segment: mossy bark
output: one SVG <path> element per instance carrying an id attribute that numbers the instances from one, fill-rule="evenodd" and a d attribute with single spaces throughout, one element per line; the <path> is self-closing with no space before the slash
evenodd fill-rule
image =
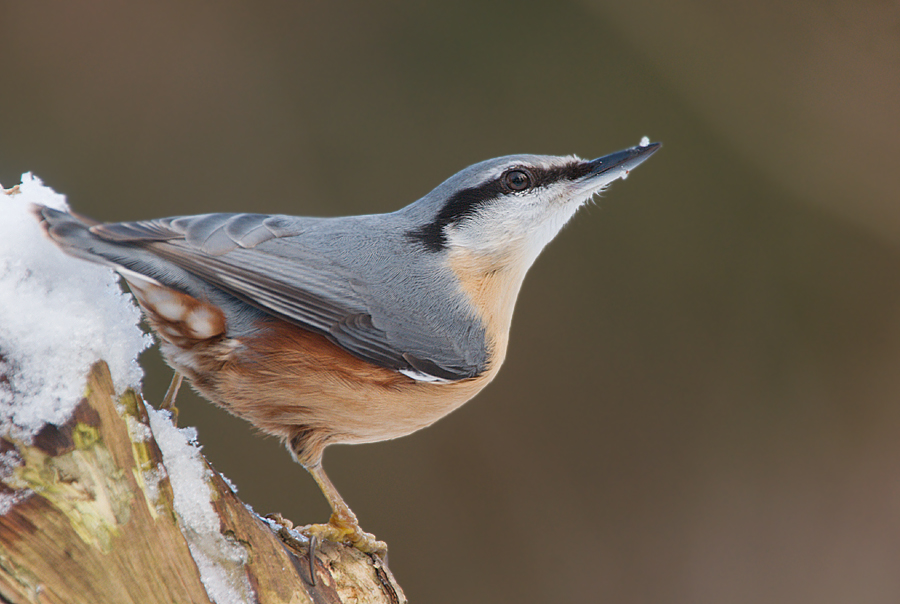
<path id="1" fill-rule="evenodd" d="M 0 456 L 17 461 L 7 465 L 0 488 L 6 502 L 14 502 L 0 518 L 0 602 L 27 603 L 99 604 L 211 603 L 187 540 L 179 526 L 168 478 L 148 482 L 146 478 L 164 459 L 150 432 L 143 400 L 132 390 L 116 399 L 107 367 L 102 361 L 92 368 L 84 398 L 64 426 L 46 425 L 29 444 L 0 438 Z M 228 541 L 244 549 L 243 561 L 216 560 L 235 585 L 242 585 L 245 602 L 274 603 L 370 602 L 399 604 L 407 601 L 383 562 L 348 547 L 330 543 L 319 544 L 314 556 L 315 582 L 311 579 L 309 555 L 306 543 L 282 540 L 238 499 L 218 473 L 210 468 L 213 506 L 220 519 L 220 531 Z"/>

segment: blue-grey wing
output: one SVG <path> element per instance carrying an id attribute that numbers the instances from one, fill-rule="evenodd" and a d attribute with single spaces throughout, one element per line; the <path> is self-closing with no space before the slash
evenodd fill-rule
<path id="1" fill-rule="evenodd" d="M 320 248 L 330 220 L 256 214 L 211 214 L 129 223 L 104 224 L 91 227 L 92 234 L 111 242 L 139 246 L 166 261 L 264 312 L 320 333 L 359 358 L 424 379 L 458 380 L 473 377 L 484 370 L 483 352 L 437 328 L 426 318 L 396 307 L 384 296 L 384 287 L 374 287 L 364 267 L 368 258 L 365 249 L 356 250 L 359 260 L 354 267 L 353 256 L 324 253 Z"/>

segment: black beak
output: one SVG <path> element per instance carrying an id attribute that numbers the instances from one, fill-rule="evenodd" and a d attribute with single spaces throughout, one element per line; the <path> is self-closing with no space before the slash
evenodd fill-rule
<path id="1" fill-rule="evenodd" d="M 636 146 L 601 157 L 590 162 L 591 170 L 588 175 L 588 178 L 605 173 L 615 168 L 623 169 L 626 174 L 642 163 L 661 147 L 661 143 L 656 142 L 640 146 Z"/>

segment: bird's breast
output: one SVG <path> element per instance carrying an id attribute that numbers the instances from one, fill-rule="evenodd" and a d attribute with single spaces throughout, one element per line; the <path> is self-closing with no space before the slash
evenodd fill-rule
<path id="1" fill-rule="evenodd" d="M 489 383 L 497 371 L 492 368 L 477 377 L 452 382 L 438 383 L 417 381 L 391 369 L 384 368 L 359 359 L 321 335 L 277 319 L 265 319 L 257 334 L 218 344 L 221 363 L 218 369 L 196 383 L 203 394 L 232 413 L 249 421 L 266 433 L 284 438 L 299 426 L 328 433 L 328 443 L 355 443 L 372 442 L 400 437 L 430 425 L 468 401 Z"/>
<path id="2" fill-rule="evenodd" d="M 485 328 L 486 345 L 488 349 L 488 373 L 496 373 L 505 358 L 509 338 L 509 334 L 515 303 L 522 285 L 527 267 L 517 262 L 515 257 L 499 257 L 477 253 L 467 250 L 455 250 L 448 255 L 448 267 L 454 274 L 472 309 Z"/>

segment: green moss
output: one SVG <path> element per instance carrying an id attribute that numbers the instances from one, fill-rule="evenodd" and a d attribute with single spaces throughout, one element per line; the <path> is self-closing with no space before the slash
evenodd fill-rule
<path id="1" fill-rule="evenodd" d="M 73 429 L 72 436 L 74 442 L 77 449 L 82 450 L 88 450 L 100 441 L 100 434 L 98 429 L 83 423 L 77 423 Z"/>

